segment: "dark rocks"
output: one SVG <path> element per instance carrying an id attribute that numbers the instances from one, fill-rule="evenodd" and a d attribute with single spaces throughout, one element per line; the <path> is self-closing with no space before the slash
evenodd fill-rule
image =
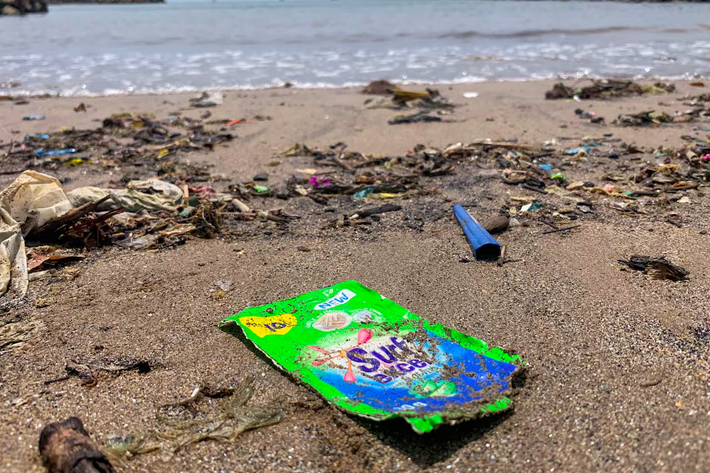
<path id="1" fill-rule="evenodd" d="M 0 16 L 19 16 L 32 13 L 45 13 L 48 11 L 47 2 L 44 0 L 0 0 Z"/>

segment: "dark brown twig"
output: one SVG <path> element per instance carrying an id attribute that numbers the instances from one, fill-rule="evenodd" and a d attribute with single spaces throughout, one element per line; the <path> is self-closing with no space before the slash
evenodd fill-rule
<path id="1" fill-rule="evenodd" d="M 573 229 L 582 226 L 580 225 L 573 225 L 567 227 L 550 230 L 543 232 L 543 234 L 547 234 L 565 231 Z"/>

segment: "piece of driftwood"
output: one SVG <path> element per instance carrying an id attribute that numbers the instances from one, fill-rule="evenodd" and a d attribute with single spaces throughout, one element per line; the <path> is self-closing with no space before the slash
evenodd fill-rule
<path id="1" fill-rule="evenodd" d="M 52 423 L 44 427 L 40 435 L 39 444 L 39 452 L 49 473 L 114 473 L 114 468 L 104 454 L 96 447 L 82 423 L 77 417 L 72 417 L 64 421 Z"/>
<path id="2" fill-rule="evenodd" d="M 397 211 L 401 210 L 402 208 L 401 206 L 393 204 L 387 204 L 382 206 L 374 208 L 367 209 L 356 212 L 353 216 L 356 215 L 360 218 L 365 218 L 374 215 L 382 213 Z"/>

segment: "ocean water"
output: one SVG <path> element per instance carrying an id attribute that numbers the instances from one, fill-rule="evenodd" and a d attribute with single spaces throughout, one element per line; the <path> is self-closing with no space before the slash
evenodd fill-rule
<path id="1" fill-rule="evenodd" d="M 19 88 L 0 88 L 0 93 L 46 92 L 81 95 L 161 92 L 223 88 L 257 88 L 281 85 L 286 82 L 305 87 L 328 87 L 362 84 L 378 78 L 419 83 L 519 80 L 582 76 L 683 78 L 710 75 L 710 4 L 639 4 L 583 2 L 436 0 L 170 0 L 165 4 L 52 6 L 49 14 L 19 18 L 0 18 L 0 83 L 21 82 Z"/>

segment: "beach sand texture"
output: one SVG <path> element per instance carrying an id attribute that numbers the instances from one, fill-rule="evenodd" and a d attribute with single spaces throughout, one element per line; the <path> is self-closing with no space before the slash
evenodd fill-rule
<path id="1" fill-rule="evenodd" d="M 498 236 L 512 262 L 501 266 L 474 261 L 466 241 L 450 210 L 455 203 L 477 203 L 468 210 L 478 219 L 496 215 L 512 196 L 535 197 L 546 203 L 551 197 L 504 184 L 498 175 L 467 161 L 456 163 L 456 174 L 424 179 L 439 192 L 422 197 L 394 200 L 404 211 L 385 214 L 371 225 L 340 228 L 327 226 L 329 219 L 369 206 L 346 198 L 331 201 L 332 212 L 306 198 L 251 200 L 254 209 L 280 208 L 305 217 L 286 231 L 271 222 L 245 222 L 242 231 L 213 240 L 189 239 L 184 246 L 152 253 L 107 247 L 72 267 L 81 269 L 75 278 L 52 278 L 30 283 L 29 304 L 0 316 L 1 321 L 33 318 L 47 326 L 30 344 L 0 353 L 0 471 L 43 472 L 36 446 L 42 425 L 76 415 L 101 443 L 111 434 L 147 431 L 156 427 L 156 409 L 187 397 L 199 384 L 226 385 L 252 375 L 256 377 L 254 405 L 281 406 L 286 416 L 281 423 L 242 434 L 235 443 L 203 442 L 174 453 L 163 450 L 135 457 L 121 471 L 162 472 L 485 472 L 583 472 L 710 471 L 709 301 L 708 198 L 703 187 L 686 193 L 691 204 L 673 203 L 645 214 L 619 213 L 601 200 L 570 232 L 543 233 L 550 228 L 532 218 Z M 402 421 L 376 423 L 350 417 L 327 405 L 315 392 L 290 380 L 238 339 L 218 330 L 218 321 L 247 307 L 287 298 L 349 279 L 360 281 L 421 316 L 520 354 L 530 367 L 518 384 L 513 410 L 505 414 L 463 423 L 419 437 Z M 310 90 L 290 88 L 226 92 L 224 105 L 211 109 L 213 118 L 272 117 L 235 126 L 236 140 L 209 153 L 196 152 L 183 159 L 210 164 L 228 180 L 213 183 L 220 192 L 230 182 L 246 182 L 259 172 L 269 172 L 269 185 L 281 183 L 298 169 L 314 167 L 312 158 L 278 158 L 280 165 L 269 166 L 275 153 L 297 142 L 323 149 L 340 141 L 362 153 L 403 154 L 418 144 L 436 147 L 486 138 L 538 145 L 555 138 L 559 149 L 576 148 L 583 137 L 606 134 L 643 148 L 683 147 L 682 134 L 708 139 L 709 120 L 652 127 L 619 127 L 609 124 L 618 114 L 657 110 L 670 114 L 687 109 L 680 97 L 704 91 L 679 81 L 677 93 L 604 101 L 545 101 L 550 82 L 510 82 L 436 87 L 458 105 L 448 123 L 386 125 L 396 111 L 364 109 L 365 96 L 354 89 Z M 31 99 L 27 106 L 0 101 L 0 141 L 5 142 L 66 127 L 95 128 L 113 112 L 151 112 L 161 119 L 176 111 L 195 118 L 205 111 L 188 108 L 190 95 Z M 157 364 L 148 374 L 129 372 L 101 379 L 94 388 L 83 387 L 77 378 L 45 385 L 43 381 L 64 376 L 67 361 L 107 357 L 148 358 Z M 633 254 L 662 255 L 691 271 L 687 282 L 656 280 L 620 269 L 617 261 Z M 562 170 L 569 179 L 607 184 L 601 176 L 655 158 L 647 153 L 614 159 L 596 158 Z M 86 184 L 104 186 L 121 175 L 94 166 L 44 171 L 69 178 L 67 190 Z M 591 108 L 608 122 L 598 126 L 574 115 L 577 107 Z M 217 301 L 213 296 L 218 280 L 231 280 L 233 288 Z M 665 222 L 667 212 L 676 212 L 681 228 Z M 5 188 L 18 174 L 4 172 L 0 184 Z M 45 121 L 21 121 L 29 114 L 46 114 Z M 85 114 L 72 110 L 82 101 L 89 107 Z M 478 92 L 478 98 L 463 98 L 466 91 Z"/>

